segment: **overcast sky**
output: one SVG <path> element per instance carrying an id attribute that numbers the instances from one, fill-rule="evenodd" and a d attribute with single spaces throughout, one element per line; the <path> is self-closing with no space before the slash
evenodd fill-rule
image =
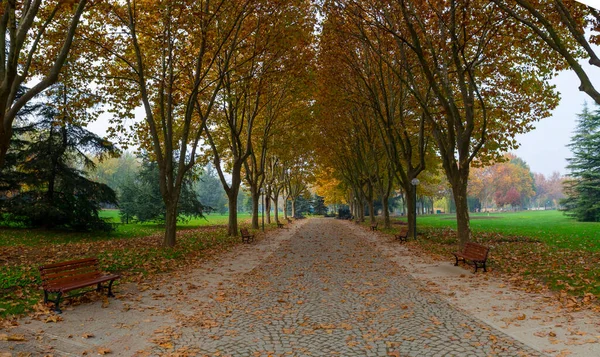
<path id="1" fill-rule="evenodd" d="M 544 119 L 536 123 L 536 129 L 528 133 L 517 136 L 517 141 L 521 143 L 520 149 L 514 151 L 516 155 L 524 159 L 529 165 L 532 171 L 542 173 L 547 176 L 556 170 L 563 175 L 568 173 L 566 167 L 567 163 L 566 158 L 571 157 L 571 152 L 566 146 L 569 142 L 576 125 L 577 114 L 581 112 L 584 102 L 588 103 L 589 107 L 593 108 L 594 102 L 586 94 L 578 90 L 580 82 L 572 70 L 567 70 L 559 74 L 553 81 L 560 93 L 561 98 L 559 106 L 553 112 L 552 117 Z M 600 68 L 590 66 L 586 63 L 584 68 L 598 89 L 600 80 L 593 79 L 600 79 Z"/>

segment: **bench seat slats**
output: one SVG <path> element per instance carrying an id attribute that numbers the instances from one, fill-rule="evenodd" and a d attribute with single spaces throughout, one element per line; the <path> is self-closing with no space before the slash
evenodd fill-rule
<path id="1" fill-rule="evenodd" d="M 65 293 L 74 290 L 89 286 L 94 285 L 116 279 L 120 276 L 117 275 L 102 275 L 98 276 L 92 277 L 86 279 L 78 280 L 73 280 L 61 283 L 62 284 L 49 284 L 46 290 L 50 292 L 61 292 Z"/>

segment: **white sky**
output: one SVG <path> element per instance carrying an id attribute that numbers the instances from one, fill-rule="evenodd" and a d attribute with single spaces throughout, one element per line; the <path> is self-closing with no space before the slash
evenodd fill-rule
<path id="1" fill-rule="evenodd" d="M 567 163 L 566 158 L 571 157 L 571 153 L 568 147 L 572 134 L 576 126 L 577 114 L 581 112 L 584 102 L 587 102 L 591 109 L 595 103 L 584 93 L 578 90 L 580 82 L 572 70 L 566 70 L 552 80 L 561 96 L 560 105 L 553 111 L 552 116 L 536 123 L 536 129 L 523 135 L 518 135 L 516 139 L 522 145 L 514 153 L 523 159 L 529 164 L 531 171 L 541 173 L 547 176 L 556 170 L 563 175 L 568 173 L 566 167 Z M 595 67 L 582 63 L 588 75 L 595 84 L 596 88 L 600 88 L 600 68 Z"/>

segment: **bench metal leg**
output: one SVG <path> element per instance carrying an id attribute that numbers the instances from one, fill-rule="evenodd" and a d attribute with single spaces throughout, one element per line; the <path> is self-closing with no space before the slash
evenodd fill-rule
<path id="1" fill-rule="evenodd" d="M 56 300 L 54 300 L 54 304 L 55 304 L 54 310 L 57 314 L 61 314 L 62 312 L 62 311 L 59 307 L 60 302 L 62 297 L 62 292 L 58 292 L 56 298 Z"/>
<path id="2" fill-rule="evenodd" d="M 98 282 L 96 290 L 97 292 L 101 292 L 103 289 L 102 285 L 103 284 L 99 283 Z"/>
<path id="3" fill-rule="evenodd" d="M 110 297 L 115 297 L 115 296 L 112 292 L 112 287 L 114 280 L 110 280 L 110 281 L 108 285 L 108 289 L 107 296 Z"/>
<path id="4" fill-rule="evenodd" d="M 48 301 L 48 293 L 45 289 L 44 291 L 44 303 L 45 305 Z"/>

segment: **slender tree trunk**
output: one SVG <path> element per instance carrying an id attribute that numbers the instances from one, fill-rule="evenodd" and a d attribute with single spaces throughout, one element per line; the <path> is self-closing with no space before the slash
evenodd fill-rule
<path id="1" fill-rule="evenodd" d="M 287 197 L 284 196 L 283 201 L 283 209 L 284 217 L 287 221 L 288 218 L 287 211 Z"/>
<path id="2" fill-rule="evenodd" d="M 274 211 L 274 215 L 275 221 L 276 223 L 280 223 L 279 220 L 278 203 L 278 194 L 275 194 L 273 198 Z"/>
<path id="3" fill-rule="evenodd" d="M 254 229 L 258 229 L 259 227 L 259 205 L 260 197 L 261 199 L 260 193 L 257 187 L 251 187 L 250 189 L 251 193 L 252 207 L 252 228 Z"/>
<path id="4" fill-rule="evenodd" d="M 291 213 L 293 218 L 297 217 L 296 216 L 295 203 L 296 205 L 296 199 L 292 199 L 291 202 Z"/>
<path id="5" fill-rule="evenodd" d="M 177 213 L 177 200 L 166 200 L 165 204 L 166 208 L 165 227 L 165 234 L 163 244 L 163 246 L 168 247 L 174 247 L 176 243 L 176 235 Z"/>
<path id="6" fill-rule="evenodd" d="M 270 195 L 267 191 L 267 193 L 265 196 L 265 201 L 264 199 L 266 218 L 265 216 L 266 224 L 271 224 L 271 204 Z"/>

